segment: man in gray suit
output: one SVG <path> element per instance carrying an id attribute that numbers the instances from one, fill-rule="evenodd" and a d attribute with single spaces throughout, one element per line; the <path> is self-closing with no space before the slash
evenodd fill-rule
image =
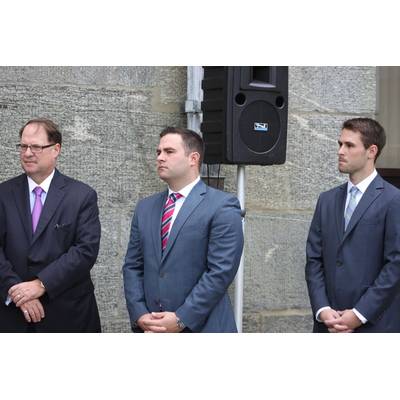
<path id="1" fill-rule="evenodd" d="M 201 180 L 199 174 L 204 151 L 203 139 L 196 133 L 188 129 L 166 128 L 160 135 L 160 141 L 157 151 L 157 168 L 160 178 L 168 184 L 168 190 L 154 195 L 139 201 L 133 216 L 130 239 L 123 269 L 125 294 L 133 332 L 237 332 L 232 308 L 227 291 L 238 269 L 243 246 L 243 238 L 240 205 L 236 197 L 227 193 L 206 186 Z"/>
<path id="2" fill-rule="evenodd" d="M 380 124 L 370 118 L 356 118 L 344 122 L 339 140 L 338 163 L 340 172 L 350 174 L 348 182 L 320 195 L 310 229 L 307 244 L 306 277 L 312 309 L 315 317 L 314 332 L 400 332 L 400 191 L 382 179 L 375 170 L 375 162 L 385 144 L 385 133 Z"/>

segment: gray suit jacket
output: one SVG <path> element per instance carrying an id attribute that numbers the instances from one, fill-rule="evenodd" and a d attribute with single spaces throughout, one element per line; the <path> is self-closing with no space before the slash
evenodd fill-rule
<path id="1" fill-rule="evenodd" d="M 137 205 L 132 222 L 130 239 L 123 268 L 125 295 L 132 325 L 142 315 L 149 312 L 174 311 L 192 332 L 237 332 L 232 308 L 227 292 L 228 287 L 234 278 L 238 268 L 243 246 L 243 238 L 240 206 L 236 196 L 208 187 L 201 180 L 192 190 L 182 206 L 172 227 L 165 252 L 161 253 L 161 218 L 168 191 L 156 194 L 140 201 Z"/>
<path id="2" fill-rule="evenodd" d="M 311 304 L 314 315 L 322 306 L 330 306 L 337 310 L 356 308 L 369 321 L 356 330 L 360 332 L 400 332 L 400 191 L 385 181 L 378 175 L 371 183 L 355 209 L 346 232 L 344 232 L 344 212 L 347 183 L 320 195 L 310 229 L 307 244 L 306 277 Z M 322 332 L 327 330 L 324 325 L 315 321 L 314 331 Z"/>

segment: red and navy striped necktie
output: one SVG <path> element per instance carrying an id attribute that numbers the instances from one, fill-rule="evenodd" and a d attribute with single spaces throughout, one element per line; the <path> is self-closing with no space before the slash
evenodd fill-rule
<path id="1" fill-rule="evenodd" d="M 164 251 L 167 245 L 171 223 L 171 222 L 175 207 L 175 202 L 183 196 L 179 193 L 171 193 L 168 198 L 166 204 L 165 202 L 161 223 L 161 241 L 162 251 Z"/>

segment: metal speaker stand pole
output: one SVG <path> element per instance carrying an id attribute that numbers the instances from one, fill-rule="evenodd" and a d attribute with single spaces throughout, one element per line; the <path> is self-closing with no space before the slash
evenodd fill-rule
<path id="1" fill-rule="evenodd" d="M 234 308 L 234 312 L 236 324 L 240 334 L 242 332 L 243 312 L 243 298 L 244 276 L 244 248 L 243 251 L 238 271 L 235 278 Z M 241 206 L 242 214 L 242 224 L 243 232 L 244 234 L 245 222 L 245 165 L 238 165 L 237 172 L 237 195 Z"/>

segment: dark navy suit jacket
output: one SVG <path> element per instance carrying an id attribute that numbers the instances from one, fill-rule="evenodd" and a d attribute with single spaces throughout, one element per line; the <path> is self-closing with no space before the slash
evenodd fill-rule
<path id="1" fill-rule="evenodd" d="M 21 312 L 13 303 L 8 306 L 4 304 L 10 287 L 18 283 L 39 278 L 46 286 L 46 294 L 40 298 L 45 311 L 45 318 L 34 326 L 38 332 L 100 332 L 100 323 L 93 285 L 90 276 L 90 270 L 95 263 L 99 248 L 100 230 L 96 192 L 88 186 L 61 174 L 56 170 L 48 192 L 36 231 L 32 234 L 32 227 L 27 178 L 24 174 L 0 184 L 0 332 L 23 332 L 27 330 L 27 323 Z"/>
<path id="2" fill-rule="evenodd" d="M 149 312 L 168 311 L 175 312 L 192 332 L 237 332 L 232 308 L 227 291 L 237 272 L 243 247 L 243 237 L 240 206 L 236 196 L 208 187 L 201 180 L 192 190 L 182 206 L 172 227 L 166 249 L 162 255 L 160 234 L 161 228 L 161 218 L 168 191 L 154 195 L 139 202 L 136 208 L 132 223 L 131 234 L 123 269 L 125 293 L 129 313 L 132 324 L 142 315 Z"/>
<path id="3" fill-rule="evenodd" d="M 311 304 L 314 315 L 321 307 L 330 306 L 336 310 L 341 310 L 355 308 L 369 321 L 355 331 L 360 332 L 400 332 L 400 191 L 385 181 L 378 175 L 370 184 L 353 213 L 346 232 L 344 232 L 344 210 L 347 192 L 347 183 L 321 194 L 319 198 L 309 232 L 307 243 L 306 277 Z M 314 332 L 326 332 L 325 324 L 314 321 Z"/>

